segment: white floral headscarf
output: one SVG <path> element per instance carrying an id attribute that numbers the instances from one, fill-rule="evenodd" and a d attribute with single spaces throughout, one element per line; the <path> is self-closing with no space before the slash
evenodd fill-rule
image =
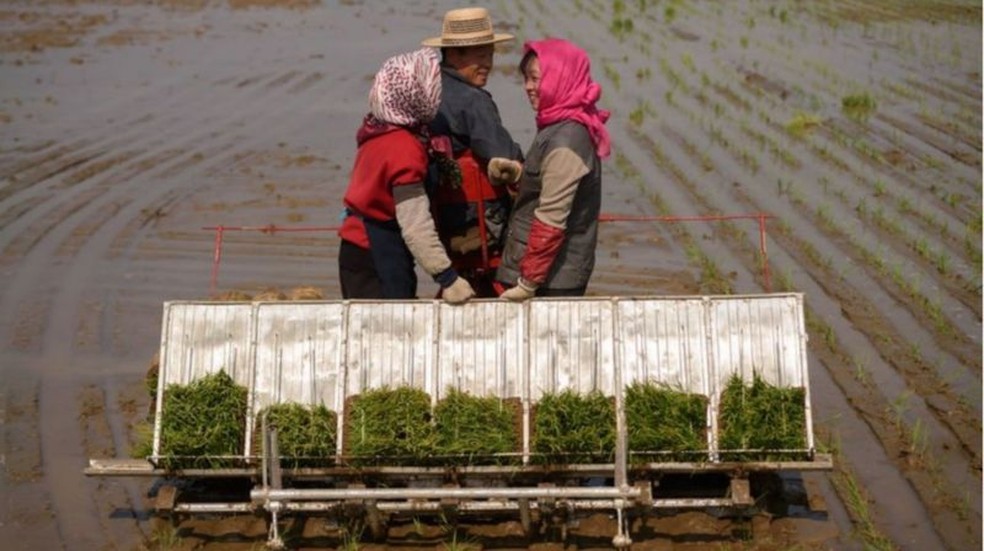
<path id="1" fill-rule="evenodd" d="M 401 126 L 413 126 L 430 122 L 436 114 L 440 103 L 441 85 L 440 58 L 434 48 L 422 48 L 415 51 L 394 56 L 385 61 L 375 78 L 369 94 L 369 107 L 372 114 L 378 121 Z"/>

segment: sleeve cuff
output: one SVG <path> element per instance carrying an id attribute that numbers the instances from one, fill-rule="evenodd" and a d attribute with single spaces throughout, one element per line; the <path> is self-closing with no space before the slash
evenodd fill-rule
<path id="1" fill-rule="evenodd" d="M 433 276 L 434 281 L 439 284 L 441 288 L 448 288 L 458 278 L 458 274 L 454 269 L 450 267 Z"/>

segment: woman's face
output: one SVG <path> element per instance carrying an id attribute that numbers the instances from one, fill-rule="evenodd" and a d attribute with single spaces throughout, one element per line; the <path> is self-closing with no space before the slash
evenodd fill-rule
<path id="1" fill-rule="evenodd" d="M 541 77 L 540 67 L 537 56 L 532 56 L 526 64 L 524 74 L 524 88 L 533 109 L 538 112 L 539 104 L 539 95 L 538 91 Z"/>

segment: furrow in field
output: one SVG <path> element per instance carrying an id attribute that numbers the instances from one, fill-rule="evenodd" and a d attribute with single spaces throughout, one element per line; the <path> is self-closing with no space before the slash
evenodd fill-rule
<path id="1" fill-rule="evenodd" d="M 728 122 L 729 115 L 720 112 L 708 128 L 700 127 L 710 136 L 708 141 L 699 138 L 691 139 L 683 136 L 676 139 L 685 146 L 685 152 L 702 151 L 701 165 L 706 169 L 713 165 L 714 149 L 723 149 L 739 166 L 725 172 L 738 181 L 772 179 L 764 172 L 776 170 L 776 166 L 764 166 L 754 151 L 745 148 L 743 141 L 732 129 L 747 124 L 736 120 Z M 902 296 L 896 301 L 898 305 L 912 310 L 912 320 L 928 320 L 927 329 L 934 331 L 957 348 L 953 349 L 967 365 L 978 365 L 975 359 L 978 355 L 975 351 L 979 344 L 967 338 L 968 334 L 946 329 L 955 326 L 955 320 L 967 317 L 960 313 L 963 305 L 947 296 L 941 296 L 939 306 L 925 298 L 924 291 L 917 287 L 904 286 Z M 675 111 L 665 110 L 660 113 L 663 120 L 675 119 L 677 128 L 688 129 L 702 126 L 701 104 L 693 98 L 693 93 L 686 88 L 687 84 L 681 79 L 677 88 L 683 92 L 669 106 Z M 870 251 L 882 245 L 873 241 L 863 230 L 859 232 L 852 232 L 852 239 L 846 242 L 864 251 Z M 889 277 L 888 273 L 874 273 L 875 277 L 889 290 L 899 285 L 898 280 Z M 907 246 L 896 260 L 889 259 L 889 265 L 908 265 L 910 252 Z M 797 171 L 789 176 L 782 174 L 778 181 L 798 177 L 803 171 Z M 680 73 L 666 63 L 664 71 L 673 74 Z M 670 116 L 674 111 L 679 112 L 684 117 Z M 777 209 L 770 212 L 780 212 L 783 207 L 779 204 Z M 750 183 L 752 190 L 762 188 Z M 976 311 L 970 314 L 980 321 Z M 909 285 L 909 280 L 903 280 L 901 285 Z M 911 301 L 912 295 L 921 300 Z M 745 173 L 743 177 L 737 177 L 741 173 Z"/>
<path id="2" fill-rule="evenodd" d="M 151 193 L 141 192 L 136 199 L 127 196 L 145 187 L 153 173 L 143 173 L 118 182 L 111 189 L 89 188 L 86 200 L 71 205 L 60 224 L 49 226 L 32 240 L 35 244 L 22 253 L 24 261 L 7 292 L 9 297 L 22 294 L 16 290 L 30 285 L 31 277 L 27 275 L 40 268 L 40 264 L 80 227 L 71 224 L 82 222 L 104 207 L 117 214 L 110 219 L 101 222 L 90 219 L 84 234 L 92 236 L 72 246 L 77 258 L 86 260 L 71 263 L 66 277 L 77 284 L 59 288 L 59 314 L 42 334 L 49 336 L 74 333 L 78 317 L 71 312 L 78 311 L 79 302 L 85 293 L 79 282 L 85 280 L 84 273 L 91 272 L 101 254 L 99 250 L 111 241 L 104 238 L 140 215 L 141 210 L 175 187 L 194 185 L 194 181 L 170 178 L 164 186 L 160 180 Z M 228 97 L 219 100 L 231 105 L 232 113 L 224 124 L 198 132 L 198 137 L 189 141 L 187 136 L 180 143 L 187 145 L 207 141 L 225 133 L 231 134 L 233 144 L 251 143 L 234 134 L 236 131 L 247 132 L 261 128 L 272 130 L 278 125 L 271 125 L 263 117 L 256 117 L 245 125 L 239 119 L 249 115 L 250 103 L 271 102 L 279 108 L 268 112 L 273 117 L 303 102 L 305 98 L 295 98 L 293 102 L 280 102 L 276 96 L 267 95 L 244 102 L 231 103 Z M 53 439 L 64 428 L 42 407 L 41 416 L 43 428 L 50 429 L 40 431 L 45 455 L 55 453 L 66 461 L 83 454 L 67 451 Z M 49 484 L 56 512 L 75 505 L 73 496 L 81 491 L 73 484 Z M 51 342 L 48 359 L 57 366 L 70 352 L 72 344 Z M 202 162 L 204 155 L 197 153 L 186 159 L 179 160 L 156 170 L 159 174 L 179 166 L 191 167 Z M 213 156 L 205 164 L 217 164 L 233 153 L 222 154 L 233 148 L 227 146 L 203 151 Z M 43 394 L 49 398 L 43 403 L 57 403 L 65 388 L 52 382 Z M 90 524 L 81 515 L 70 515 L 67 530 L 75 530 Z M 69 539 L 73 536 L 64 534 Z"/>

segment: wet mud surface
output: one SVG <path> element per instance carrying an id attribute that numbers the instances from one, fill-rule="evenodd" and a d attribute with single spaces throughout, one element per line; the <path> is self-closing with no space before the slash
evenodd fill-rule
<path id="1" fill-rule="evenodd" d="M 592 55 L 594 76 L 604 87 L 614 154 L 605 166 L 604 212 L 626 218 L 764 213 L 768 271 L 763 269 L 758 221 L 605 221 L 589 295 L 800 292 L 806 296 L 812 411 L 823 450 L 835 454 L 832 473 L 786 473 L 768 482 L 771 495 L 745 520 L 706 511 L 672 511 L 631 518 L 634 549 L 978 549 L 981 545 L 981 6 L 970 1 L 661 2 L 509 2 L 489 4 L 497 26 L 524 39 L 553 35 L 575 39 Z M 456 4 L 435 0 L 380 2 L 312 0 L 10 0 L 0 3 L 0 535 L 4 549 L 258 549 L 266 539 L 266 519 L 249 516 L 155 519 L 151 510 L 162 481 L 82 476 L 89 457 L 129 457 L 150 406 L 143 378 L 159 345 L 162 303 L 239 289 L 250 294 L 309 285 L 338 298 L 335 225 L 372 74 L 385 58 L 439 32 L 441 15 Z M 462 519 L 456 531 L 443 519 L 394 519 L 380 542 L 363 541 L 361 548 L 609 548 L 616 523 L 605 514 L 547 522 L 532 536 L 512 519 Z M 525 148 L 536 127 L 515 71 L 519 48 L 502 49 L 489 85 L 508 128 Z M 315 516 L 287 521 L 284 538 L 295 548 L 344 548 L 355 540 L 355 525 Z M 220 269 L 213 266 L 216 225 L 225 227 Z M 845 109 L 860 98 L 867 111 Z"/>

